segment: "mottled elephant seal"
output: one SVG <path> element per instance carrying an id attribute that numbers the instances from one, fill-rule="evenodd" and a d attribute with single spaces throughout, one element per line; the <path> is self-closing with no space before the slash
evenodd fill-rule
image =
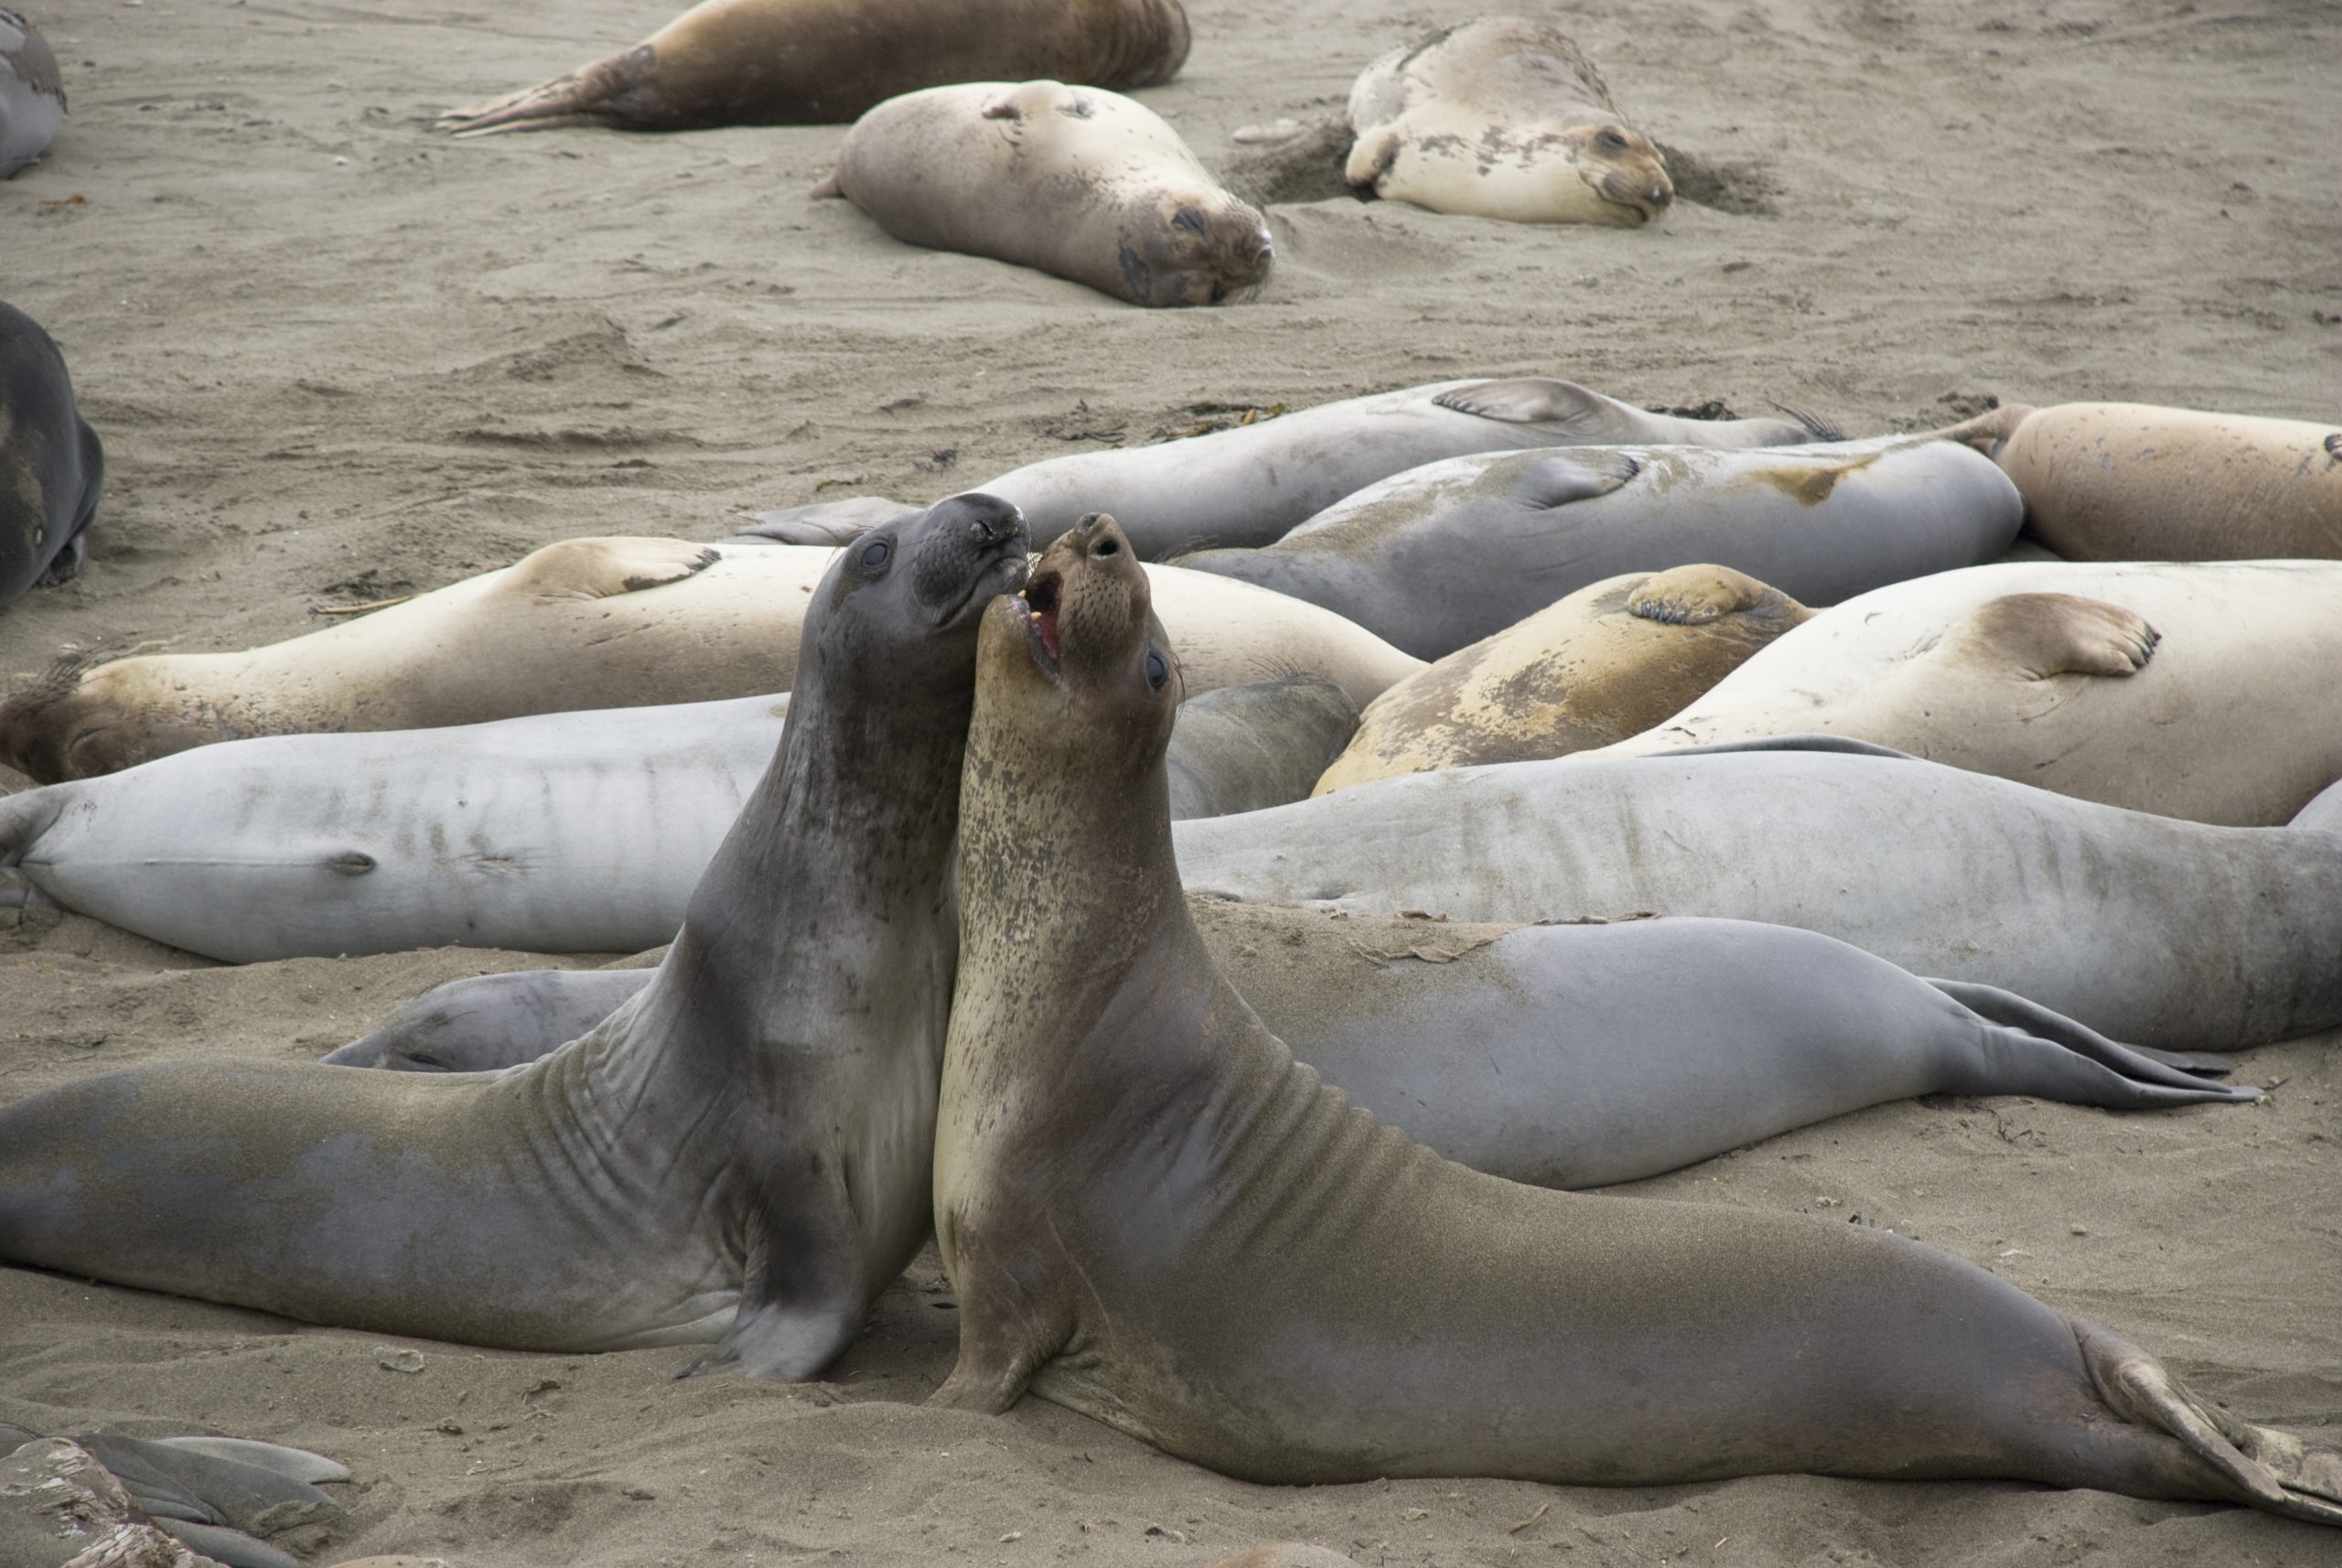
<path id="1" fill-rule="evenodd" d="M 931 1403 L 1000 1412 L 1029 1390 L 1193 1462 L 1257 1483 L 1337 1483 L 1404 1475 L 1493 1475 L 1568 1483 L 1652 1486 L 1784 1470 L 1899 1478 L 1994 1477 L 2252 1505 L 2292 1518 L 2342 1526 L 2342 1457 L 2194 1399 L 2151 1358 L 2102 1327 L 2042 1304 L 1973 1265 L 1892 1234 L 1796 1215 L 1552 1192 L 1465 1170 L 1375 1121 L 1298 1062 L 1214 970 L 1180 894 L 1161 760 L 1176 707 L 1176 669 L 1125 542 L 1101 524 L 1063 539 L 1037 562 L 1027 596 L 999 599 L 984 612 L 962 797 L 958 889 L 962 940 L 947 1040 L 935 1152 L 935 1235 L 961 1305 L 959 1361 Z"/>
<path id="2" fill-rule="evenodd" d="M 1353 739 L 1312 789 L 1316 794 L 1404 773 L 1556 757 L 1627 739 L 1680 709 L 1766 645 L 1814 614 L 1788 596 L 1730 568 L 1702 564 L 1605 579 L 1439 660 L 1386 691 L 1367 708 Z"/>
<path id="3" fill-rule="evenodd" d="M 1041 545 L 1092 511 L 1113 514 L 1145 560 L 1212 546 L 1249 547 L 1271 544 L 1296 525 L 1380 479 L 1443 459 L 1481 452 L 1629 443 L 1746 448 L 1832 438 L 1827 428 L 1777 419 L 1692 420 L 1648 412 L 1564 380 L 1528 377 L 1439 382 L 1326 403 L 1241 426 L 1155 445 L 1052 457 L 1013 470 L 981 487 L 1020 506 Z"/>
<path id="4" fill-rule="evenodd" d="M 1618 114 L 1599 72 L 1574 42 L 1548 25 L 1516 16 L 1477 18 L 1389 53 L 1368 67 L 1351 89 L 1348 113 L 1357 136 L 1344 171 L 1352 186 L 1372 186 L 1377 195 L 1439 211 L 1532 222 L 1585 222 L 1638 228 L 1664 211 L 1674 197 L 1660 150 Z"/>
<path id="5" fill-rule="evenodd" d="M 20 12 L 0 6 L 0 178 L 9 177 L 42 156 L 61 124 L 67 107 L 58 65 L 51 48 L 29 18 Z"/>
<path id="6" fill-rule="evenodd" d="M 1652 729 L 1588 756 L 1627 756 L 1777 735 L 1832 733 L 2109 805 L 2237 827 L 2285 824 L 2342 771 L 2342 561 L 2157 564 L 2023 563 L 1978 566 L 1875 589 L 1820 613 Z"/>
<path id="7" fill-rule="evenodd" d="M 1958 443 L 1907 436 L 1747 451 L 1636 446 L 1475 455 L 1409 470 L 1351 495 L 1262 549 L 1210 551 L 1180 558 L 1187 568 L 1230 575 L 1331 608 L 1417 657 L 1440 659 L 1593 583 L 1629 570 L 1657 571 L 1698 562 L 1731 566 L 1808 604 L 1826 605 L 1890 582 L 1993 560 L 2016 538 L 2023 507 L 2014 486 L 1987 461 Z"/>
<path id="8" fill-rule="evenodd" d="M 77 575 L 87 554 L 86 531 L 99 503 L 104 474 L 101 440 L 78 413 L 66 363 L 48 332 L 24 313 L 0 302 L 0 607 L 12 603 L 36 585 L 61 582 Z M 0 133 L 5 130 L 5 92 L 0 92 Z M 0 11 L 0 38 L 4 38 L 7 14 Z"/>
<path id="9" fill-rule="evenodd" d="M 2226 1050 L 2291 1038 L 2342 1024 L 2342 789 L 2328 790 L 2286 829 L 2221 828 L 2104 806 L 1833 737 L 1808 736 L 1630 758 L 1571 757 L 1391 778 L 1274 810 L 1176 826 L 1181 869 L 1190 890 L 1248 903 L 1315 904 L 1363 913 L 1415 908 L 1472 921 L 1566 921 L 1637 914 L 1700 915 L 1802 927 L 1846 940 L 1916 973 L 2000 986 L 2119 1039 L 2172 1050 Z"/>
<path id="10" fill-rule="evenodd" d="M 103 774 L 219 740 L 318 731 L 425 729 L 553 712 L 710 701 L 787 691 L 794 681 L 799 634 L 813 586 L 834 559 L 834 550 L 739 539 L 711 547 L 656 537 L 571 540 L 543 548 L 511 567 L 463 581 L 357 620 L 242 653 L 141 656 L 91 667 L 69 660 L 0 704 L 0 760 L 45 783 Z M 1336 682 L 1361 706 L 1421 663 L 1319 607 L 1209 575 L 1154 566 L 1162 612 L 1191 650 L 1192 693 L 1308 671 Z"/>
<path id="11" fill-rule="evenodd" d="M 1026 537 L 1012 508 L 972 495 L 874 532 L 837 559 L 811 600 L 786 735 L 757 791 L 695 892 L 682 929 L 649 987 L 587 1036 L 527 1068 L 497 1075 L 401 1075 L 320 1066 L 158 1066 L 82 1080 L 0 1110 L 0 1256 L 91 1278 L 243 1305 L 302 1319 L 489 1345 L 566 1351 L 715 1341 L 698 1366 L 805 1377 L 853 1341 L 873 1294 L 899 1273 L 926 1236 L 933 1093 L 957 941 L 948 880 L 976 625 L 992 596 L 1024 581 Z"/>
<path id="12" fill-rule="evenodd" d="M 1253 290 L 1267 278 L 1274 254 L 1263 215 L 1225 190 L 1159 115 L 1121 94 L 1045 81 L 939 86 L 889 100 L 864 114 L 845 136 L 835 170 L 811 194 L 848 199 L 893 237 L 908 243 L 998 259 L 1071 279 L 1137 306 L 1212 306 Z"/>
<path id="13" fill-rule="evenodd" d="M 461 134 L 589 123 L 647 130 L 680 130 L 724 125 L 845 123 L 889 98 L 935 85 L 973 80 L 1047 76 L 1108 88 L 1149 86 L 1171 80 L 1187 58 L 1191 30 L 1178 0 L 703 0 L 641 44 L 507 98 L 450 111 L 440 124 Z"/>
<path id="14" fill-rule="evenodd" d="M 1939 434 L 1971 443 L 1994 459 L 2025 498 L 2029 528 L 2057 554 L 2073 560 L 2197 560 L 2342 558 L 2342 425 L 2125 403 L 2069 403 L 2040 408 L 2009 405 Z"/>

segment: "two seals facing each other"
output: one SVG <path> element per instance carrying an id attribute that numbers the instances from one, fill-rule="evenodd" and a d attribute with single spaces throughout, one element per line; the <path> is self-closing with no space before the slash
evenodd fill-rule
<path id="1" fill-rule="evenodd" d="M 448 112 L 440 124 L 462 134 L 587 123 L 645 130 L 677 130 L 738 124 L 845 123 L 887 99 L 927 87 L 972 80 L 1046 76 L 1107 88 L 1143 87 L 1169 81 L 1187 59 L 1191 29 L 1179 0 L 703 0 L 640 44 L 507 98 Z"/>
<path id="2" fill-rule="evenodd" d="M 64 582 L 77 575 L 87 556 L 86 531 L 101 499 L 104 467 L 102 442 L 77 410 L 68 368 L 53 339 L 31 317 L 0 302 L 0 607 L 11 604 L 34 586 Z M 0 92 L 0 131 L 5 131 L 5 92 Z M 9 13 L 0 12 L 0 29 L 5 29 Z"/>
<path id="3" fill-rule="evenodd" d="M 61 125 L 67 108 L 59 70 L 52 50 L 28 16 L 14 9 L 0 6 L 0 178 L 7 178 L 40 158 Z"/>
<path id="4" fill-rule="evenodd" d="M 962 931 L 934 1148 L 935 1236 L 960 1304 L 960 1358 L 931 1403 L 1000 1412 L 1028 1390 L 1187 1459 L 1256 1483 L 1338 1483 L 1403 1475 L 1514 1477 L 1560 1483 L 1653 1486 L 1785 1470 L 1898 1478 L 1994 1477 L 2252 1505 L 2290 1518 L 2342 1526 L 2342 1457 L 2194 1399 L 2152 1358 L 2100 1326 L 2044 1305 L 1973 1265 L 1891 1234 L 1790 1214 L 1552 1192 L 1466 1171 L 1358 1111 L 1291 1055 L 1215 970 L 1187 909 L 1173 854 L 1162 757 L 1176 702 L 1176 669 L 1126 543 L 1103 523 L 1063 539 L 1037 563 L 1027 597 L 999 599 L 984 613 L 962 788 L 958 882 Z"/>
<path id="5" fill-rule="evenodd" d="M 873 108 L 847 133 L 834 172 L 811 195 L 845 198 L 897 241 L 997 259 L 1058 274 L 1143 307 L 1216 305 L 1248 293 L 1266 280 L 1274 255 L 1263 216 L 1225 190 L 1159 115 L 1118 93 L 1046 81 L 972 82 L 906 94 Z"/>
<path id="6" fill-rule="evenodd" d="M 1348 113 L 1357 136 L 1344 169 L 1348 183 L 1434 210 L 1533 222 L 1583 222 L 1637 228 L 1663 213 L 1675 194 L 1660 151 L 1618 114 L 1598 70 L 1572 41 L 1548 25 L 1518 16 L 1476 18 L 1386 55 L 1368 67 L 1352 87 Z"/>

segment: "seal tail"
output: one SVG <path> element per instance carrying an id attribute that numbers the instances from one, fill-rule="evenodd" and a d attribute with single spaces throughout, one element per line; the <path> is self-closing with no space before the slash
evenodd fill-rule
<path id="1" fill-rule="evenodd" d="M 2207 1079 L 2230 1071 L 2233 1064 L 2221 1057 L 2148 1051 L 2111 1040 L 2071 1018 L 2016 994 L 1988 984 L 1929 978 L 1926 983 L 1989 1023 L 2020 1035 L 2025 1061 L 1995 1062 L 1989 1086 L 1954 1092 L 2032 1093 L 2069 1102 L 2120 1109 L 2139 1109 L 2209 1101 L 2249 1102 L 2261 1097 L 2257 1088 L 2213 1083 Z M 2046 1041 L 2054 1052 L 2045 1058 L 2035 1047 Z"/>
<path id="2" fill-rule="evenodd" d="M 54 823 L 65 805 L 60 789 L 43 788 L 0 798 L 0 909 L 57 908 L 61 907 L 43 890 L 21 866 L 25 854 Z"/>
<path id="3" fill-rule="evenodd" d="M 1843 430 L 1834 423 L 1810 413 L 1767 398 L 1769 404 L 1807 431 L 1816 442 L 1828 443 L 1844 442 L 1847 438 Z"/>
<path id="4" fill-rule="evenodd" d="M 646 43 L 501 99 L 449 110 L 438 117 L 436 126 L 459 137 L 586 124 L 642 127 L 643 123 L 622 100 L 647 81 L 656 67 L 655 50 Z"/>

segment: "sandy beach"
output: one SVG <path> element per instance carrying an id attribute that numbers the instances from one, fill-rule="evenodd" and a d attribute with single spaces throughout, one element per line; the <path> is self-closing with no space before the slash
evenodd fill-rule
<path id="1" fill-rule="evenodd" d="M 1044 456 L 1184 433 L 1235 415 L 1468 374 L 1560 374 L 1648 406 L 1803 409 L 1858 435 L 1939 425 L 2000 400 L 2121 399 L 2312 418 L 2342 406 L 2342 13 L 2326 4 L 1764 0 L 1542 9 L 1595 57 L 1625 113 L 1673 153 L 1681 200 L 1649 231 L 1525 228 L 1342 198 L 1272 208 L 1278 267 L 1259 300 L 1217 311 L 1144 312 L 1039 273 L 899 245 L 844 202 L 810 200 L 843 126 L 642 135 L 584 129 L 451 142 L 429 120 L 638 41 L 673 14 L 661 4 L 60 0 L 34 11 L 61 61 L 73 112 L 47 161 L 0 185 L 0 294 L 56 336 L 110 465 L 84 576 L 0 611 L 0 690 L 69 650 L 237 650 L 327 625 L 320 613 L 439 586 L 560 538 L 627 532 L 718 539 L 755 510 L 864 493 L 922 503 Z M 1878 1484 L 1791 1477 L 1622 1491 L 1465 1479 L 1278 1490 L 1222 1479 L 1033 1398 L 997 1419 L 920 1409 L 952 1361 L 956 1311 L 931 1249 L 882 1300 L 864 1340 L 819 1384 L 672 1379 L 694 1351 L 533 1356 L 306 1326 L 263 1315 L 0 1267 L 0 1419 L 47 1431 L 223 1432 L 313 1447 L 351 1466 L 345 1518 L 287 1541 L 319 1564 L 408 1551 L 468 1568 L 1081 1562 L 1187 1568 L 1263 1539 L 1315 1539 L 1370 1564 L 2342 1563 L 2342 1535 L 2248 1512 L 2004 1484 Z M 2324 1036 L 2247 1053 L 2240 1078 L 2272 1088 L 2261 1105 L 2133 1115 L 2003 1098 L 1896 1103 L 1763 1144 L 1632 1189 L 1672 1200 L 1803 1211 L 1921 1237 L 2122 1332 L 2239 1413 L 2337 1441 L 2342 1430 L 2342 1073 Z M 77 917 L 0 912 L 0 1102 L 142 1061 L 313 1059 L 442 980 L 548 960 L 471 950 L 220 968 Z M 1176 81 L 1139 94 L 1218 166 L 1243 124 L 1333 115 L 1370 58 L 1468 5 L 1191 1 L 1196 48 Z"/>

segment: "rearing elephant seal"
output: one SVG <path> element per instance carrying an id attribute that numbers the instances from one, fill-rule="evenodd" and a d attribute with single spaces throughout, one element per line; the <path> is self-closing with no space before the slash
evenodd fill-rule
<path id="1" fill-rule="evenodd" d="M 98 436 L 78 413 L 67 367 L 53 340 L 37 321 L 0 302 L 0 607 L 13 602 L 36 585 L 61 582 L 77 575 L 87 553 L 85 531 L 94 515 L 102 488 L 103 453 Z"/>
<path id="2" fill-rule="evenodd" d="M 1116 93 L 1045 80 L 941 86 L 892 99 L 863 115 L 846 135 L 834 172 L 811 195 L 848 199 L 898 241 L 991 257 L 1064 276 L 1143 307 L 1217 305 L 1265 281 L 1274 255 L 1263 216 L 1221 188 L 1171 127 L 1148 109 Z"/>
<path id="3" fill-rule="evenodd" d="M 1125 541 L 1105 521 L 1060 540 L 1037 564 L 1026 597 L 998 599 L 984 612 L 962 798 L 959 891 L 962 942 L 946 1051 L 935 1161 L 936 1237 L 961 1304 L 960 1359 L 932 1403 L 999 1412 L 1031 1390 L 1185 1458 L 1253 1482 L 1338 1483 L 1387 1476 L 1488 1475 L 1577 1484 L 1666 1485 L 1777 1470 L 1907 1478 L 1999 1477 L 2256 1506 L 2291 1518 L 2342 1526 L 2342 1457 L 2197 1402 L 2143 1351 L 1963 1262 L 1890 1234 L 1799 1216 L 1548 1192 L 1463 1170 L 1351 1108 L 1265 1029 L 1211 965 L 1187 912 L 1172 852 L 1162 759 L 1176 702 L 1177 670 Z"/>
<path id="4" fill-rule="evenodd" d="M 845 123 L 886 99 L 929 86 L 972 80 L 1048 76 L 1110 88 L 1151 86 L 1172 79 L 1187 58 L 1191 31 L 1180 0 L 704 0 L 639 45 L 505 99 L 450 111 L 440 123 L 461 134 L 592 123 L 643 130 L 680 130 L 724 125 Z"/>
<path id="5" fill-rule="evenodd" d="M 1026 536 L 1013 507 L 972 493 L 876 530 L 837 558 L 810 606 L 786 732 L 765 778 L 694 894 L 682 931 L 649 987 L 585 1038 L 512 1073 L 438 1077 L 315 1066 L 158 1066 L 87 1079 L 0 1110 L 0 1257 L 113 1282 L 244 1305 L 312 1321 L 516 1348 L 574 1351 L 716 1340 L 701 1363 L 786 1377 L 812 1374 L 854 1338 L 870 1299 L 906 1265 L 926 1235 L 934 1096 L 956 945 L 948 879 L 976 626 L 992 596 L 1025 580 Z"/>
<path id="6" fill-rule="evenodd" d="M 1657 217 L 1672 202 L 1674 193 L 1659 150 L 1618 114 L 1598 70 L 1573 41 L 1545 24 L 1516 16 L 1468 21 L 1376 59 L 1358 79 L 1349 96 L 1349 117 L 1357 137 L 1344 171 L 1351 186 L 1372 186 L 1377 195 L 1439 211 L 1532 222 L 1586 222 L 1636 228 Z"/>

